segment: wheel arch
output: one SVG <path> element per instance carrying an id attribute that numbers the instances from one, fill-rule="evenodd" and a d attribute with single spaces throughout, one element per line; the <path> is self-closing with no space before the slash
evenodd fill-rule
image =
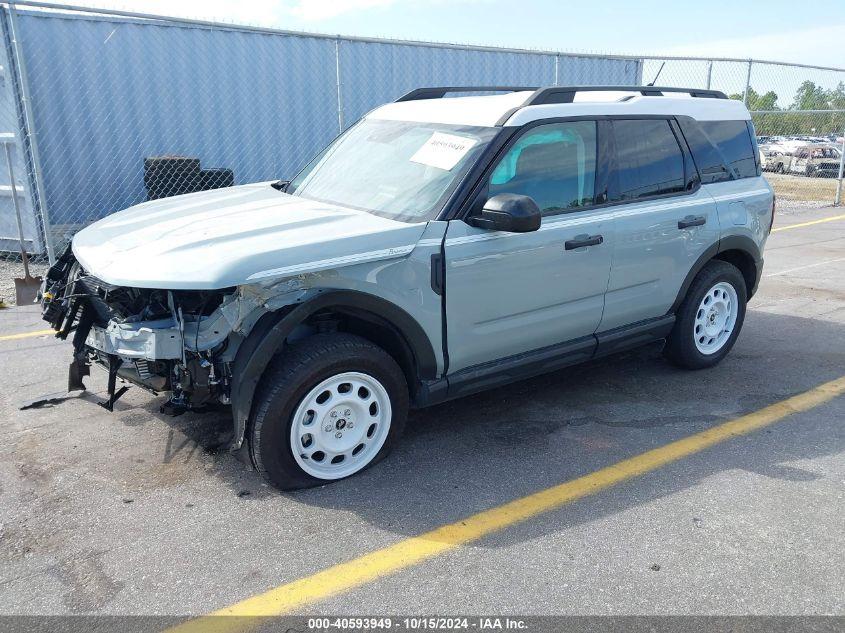
<path id="1" fill-rule="evenodd" d="M 232 447 L 236 451 L 242 448 L 256 389 L 270 361 L 296 328 L 317 316 L 325 316 L 328 322 L 338 321 L 345 331 L 359 335 L 382 347 L 396 360 L 406 377 L 412 400 L 422 381 L 435 379 L 437 375 L 437 361 L 432 343 L 420 324 L 403 309 L 382 298 L 356 291 L 329 291 L 318 295 L 302 303 L 286 307 L 262 316 L 237 351 L 233 365 L 231 395 L 234 432 Z"/>
<path id="2" fill-rule="evenodd" d="M 762 269 L 762 259 L 760 248 L 750 237 L 736 235 L 722 238 L 718 243 L 711 246 L 698 258 L 687 274 L 669 312 L 675 314 L 683 301 L 694 279 L 709 261 L 716 259 L 730 263 L 738 268 L 742 274 L 745 281 L 747 299 L 751 299 L 756 291 Z"/>
<path id="3" fill-rule="evenodd" d="M 727 250 L 721 251 L 713 258 L 727 262 L 733 265 L 740 270 L 745 281 L 746 289 L 746 298 L 750 299 L 756 291 L 757 275 L 757 263 L 752 256 L 747 250 L 733 248 Z"/>

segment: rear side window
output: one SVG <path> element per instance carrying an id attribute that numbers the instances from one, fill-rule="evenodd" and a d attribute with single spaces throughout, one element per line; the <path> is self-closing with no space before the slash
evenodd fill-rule
<path id="1" fill-rule="evenodd" d="M 734 177 L 726 164 L 726 159 L 722 153 L 704 132 L 699 123 L 688 117 L 678 117 L 678 122 L 692 154 L 700 175 L 702 184 L 710 184 L 730 180 Z"/>
<path id="2" fill-rule="evenodd" d="M 612 200 L 634 200 L 640 198 L 685 191 L 684 163 L 683 154 L 667 119 L 649 119 L 647 120 L 613 120 L 617 162 L 616 178 L 617 188 Z"/>
<path id="3" fill-rule="evenodd" d="M 742 178 L 753 177 L 757 175 L 757 168 L 752 141 L 745 120 L 741 121 L 703 121 L 699 123 L 703 131 L 714 145 L 721 151 L 727 164 L 734 172 L 736 178 Z"/>

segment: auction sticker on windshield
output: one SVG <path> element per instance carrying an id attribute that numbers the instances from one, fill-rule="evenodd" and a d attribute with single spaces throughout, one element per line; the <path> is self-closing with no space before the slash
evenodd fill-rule
<path id="1" fill-rule="evenodd" d="M 439 132 L 434 132 L 430 138 L 424 143 L 410 159 L 409 161 L 449 171 L 453 169 L 476 143 L 476 139 Z"/>

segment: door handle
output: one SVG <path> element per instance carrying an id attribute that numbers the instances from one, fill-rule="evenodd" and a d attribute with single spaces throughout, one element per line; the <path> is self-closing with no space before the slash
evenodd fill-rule
<path id="1" fill-rule="evenodd" d="M 571 250 L 589 246 L 595 246 L 603 243 L 603 235 L 594 235 L 565 241 L 565 250 Z"/>
<path id="2" fill-rule="evenodd" d="M 690 215 L 679 221 L 678 222 L 678 229 L 684 229 L 696 226 L 700 226 L 706 223 L 706 216 L 692 216 Z"/>

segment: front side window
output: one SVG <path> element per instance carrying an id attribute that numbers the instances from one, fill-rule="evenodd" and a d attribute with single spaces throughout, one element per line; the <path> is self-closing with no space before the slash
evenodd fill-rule
<path id="1" fill-rule="evenodd" d="M 392 219 L 415 222 L 436 218 L 450 193 L 479 155 L 500 130 L 493 128 L 373 119 L 363 119 L 336 140 L 295 177 L 287 189 L 292 195 L 366 211 Z"/>
<path id="2" fill-rule="evenodd" d="M 596 123 L 592 121 L 576 121 L 572 122 L 538 125 L 519 137 L 494 169 L 489 182 L 489 196 L 507 193 L 529 196 L 535 201 L 542 212 L 553 213 L 573 210 L 594 204 L 596 161 Z"/>
<path id="3" fill-rule="evenodd" d="M 667 119 L 644 119 L 642 120 L 614 120 L 613 125 L 616 146 L 617 166 L 617 190 L 614 200 L 630 200 L 685 191 L 684 156 Z"/>

